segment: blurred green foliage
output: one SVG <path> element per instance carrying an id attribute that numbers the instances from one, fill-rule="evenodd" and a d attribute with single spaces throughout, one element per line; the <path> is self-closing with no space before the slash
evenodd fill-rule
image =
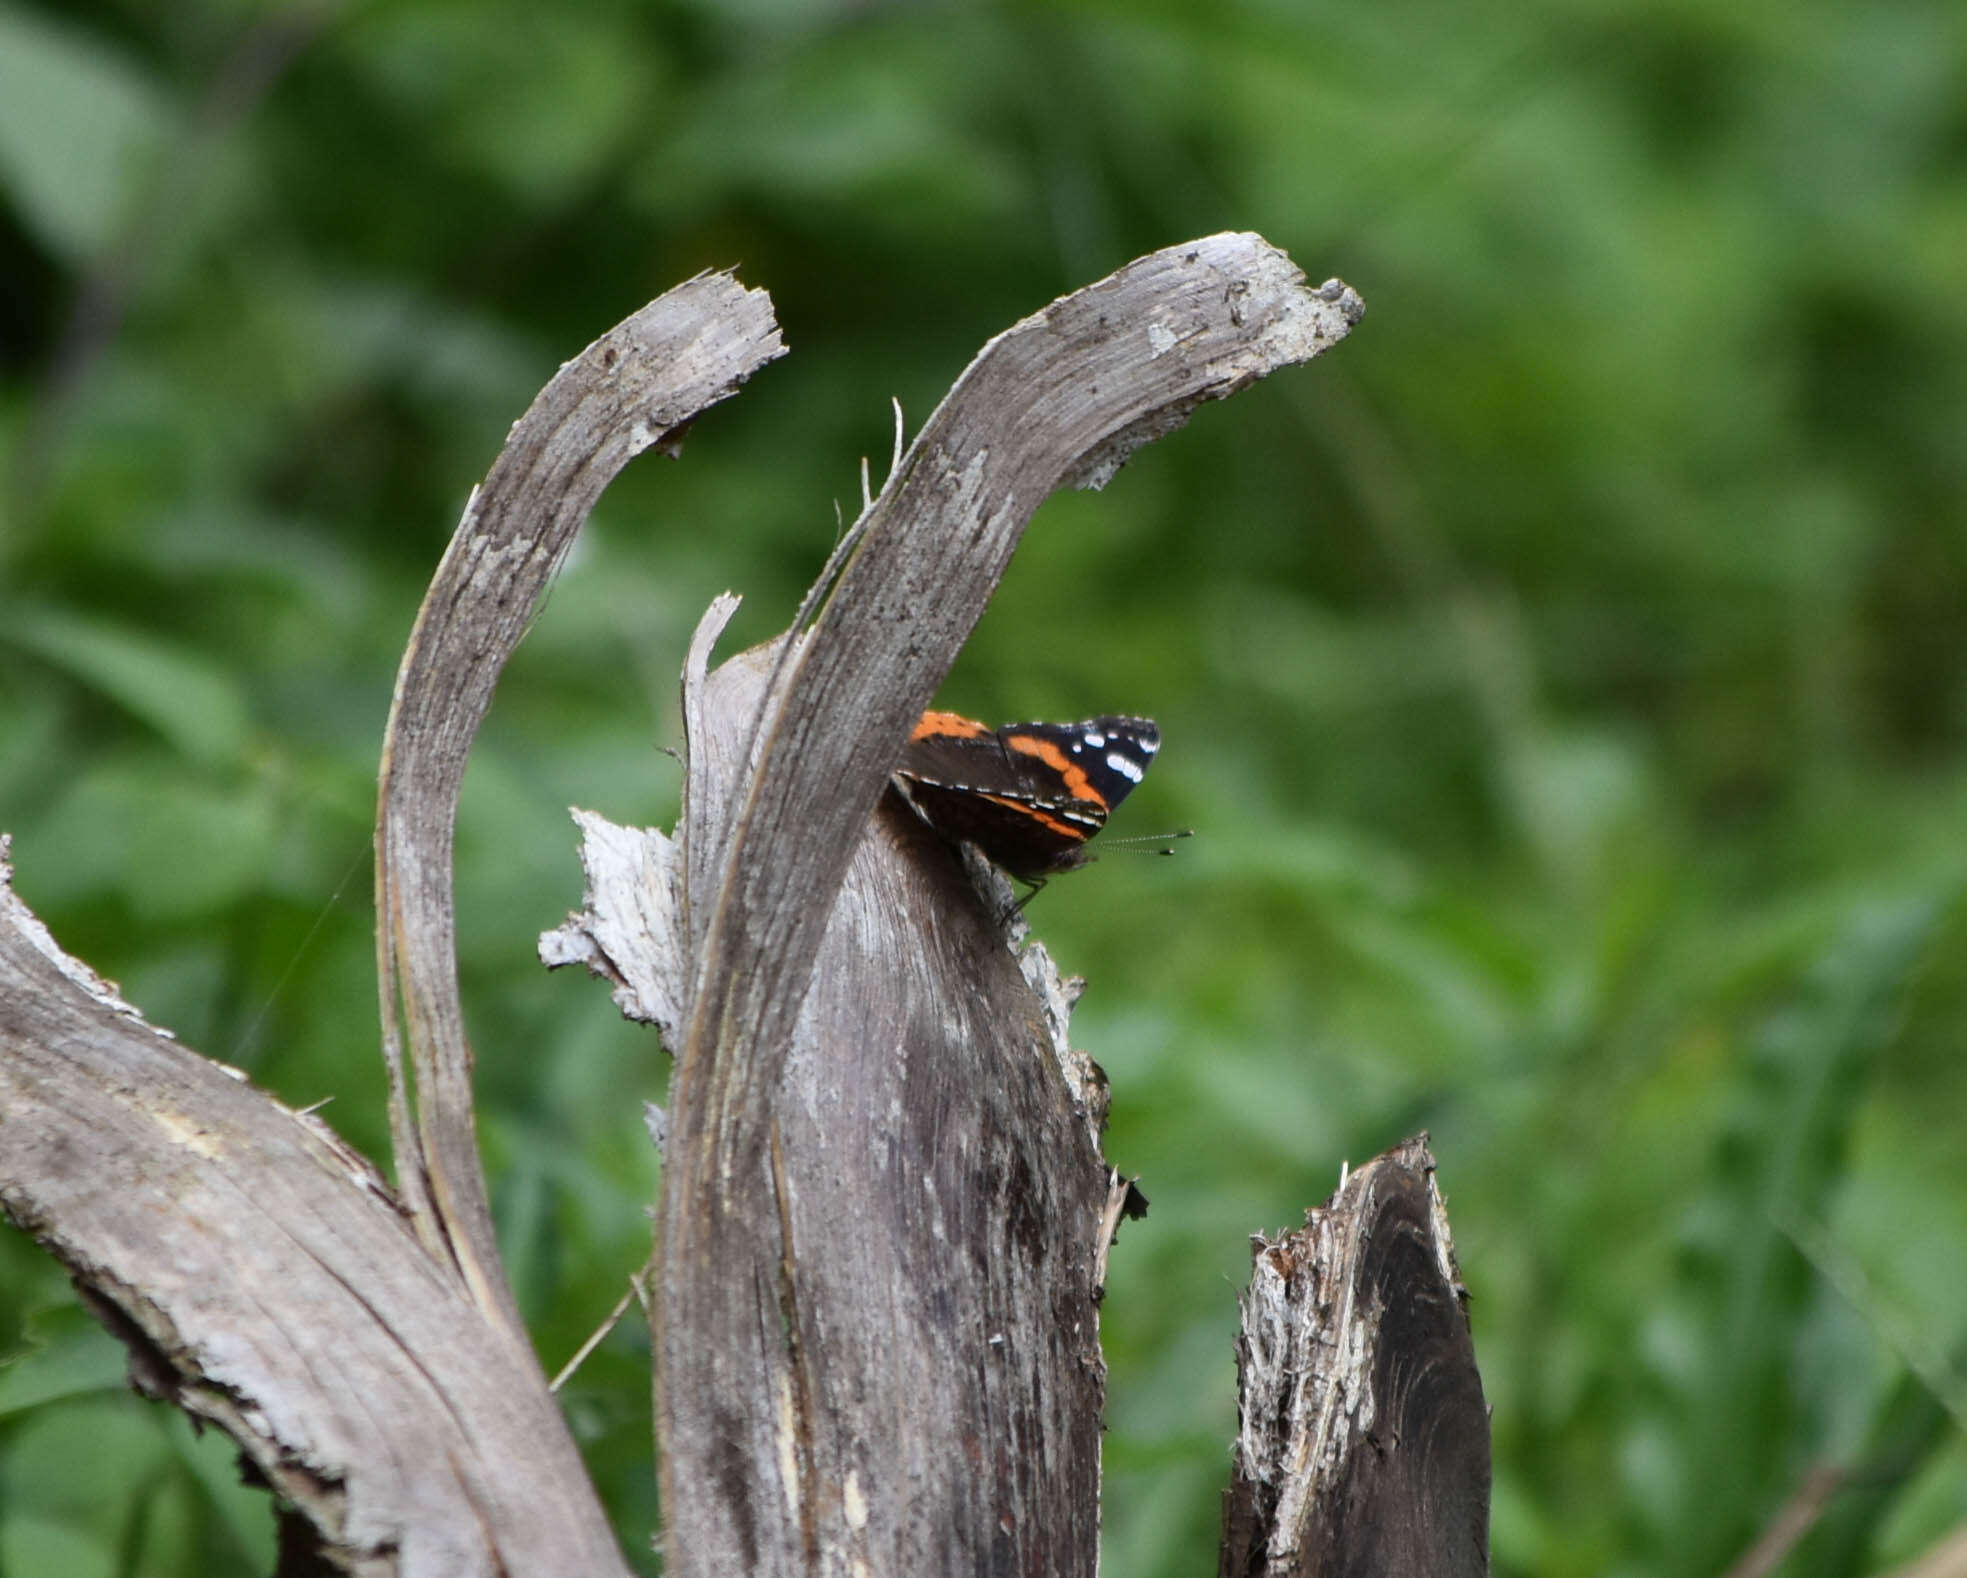
<path id="1" fill-rule="evenodd" d="M 655 293 L 714 265 L 772 291 L 793 353 L 695 431 L 683 462 L 642 461 L 612 490 L 502 689 L 468 782 L 458 847 L 464 984 L 481 1066 L 482 1123 L 511 1270 L 548 1366 L 570 1354 L 646 1255 L 655 1168 L 623 1092 L 661 1094 L 663 1058 L 587 981 L 538 971 L 532 942 L 579 898 L 567 804 L 644 822 L 674 815 L 675 675 L 688 626 L 717 589 L 747 594 L 732 645 L 778 629 L 891 440 L 891 394 L 916 426 L 988 335 L 1144 251 L 1216 229 L 1254 228 L 1370 302 L 1354 338 L 1144 451 L 1107 491 L 1048 504 L 944 698 L 989 719 L 1151 711 L 1169 743 L 1120 830 L 1196 825 L 1179 861 L 1110 860 L 1046 891 L 1033 919 L 1090 989 L 1075 1027 L 1115 1084 L 1109 1151 L 1154 1201 L 1112 1258 L 1106 1570 L 1133 1578 L 1208 1570 L 1234 1415 L 1231 1335 L 1250 1231 L 1288 1226 L 1353 1162 L 1429 1128 L 1454 1220 L 1495 1427 L 1497 1571 L 1639 1578 L 1720 1573 L 1819 1463 L 1852 1476 L 1784 1573 L 1819 1578 L 1883 1570 L 1967 1518 L 1967 912 L 1967 14 L 1952 0 L 1340 5 L 1291 0 L 881 5 L 765 0 L 369 1 L 0 4 L 0 808 L 27 901 L 161 1024 L 384 1154 L 366 886 L 374 762 L 400 643 L 467 491 L 557 362 Z M 271 1523 L 218 1442 L 125 1391 L 119 1357 L 31 1242 L 0 1237 L 0 1570 L 53 1577 L 266 1571 Z M 567 1390 L 569 1412 L 634 1560 L 653 1564 L 646 1338 L 620 1328 Z"/>

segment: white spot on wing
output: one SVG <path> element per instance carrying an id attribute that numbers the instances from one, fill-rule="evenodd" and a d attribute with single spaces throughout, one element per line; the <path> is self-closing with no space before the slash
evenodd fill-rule
<path id="1" fill-rule="evenodd" d="M 1107 754 L 1105 761 L 1107 766 L 1133 783 L 1138 784 L 1144 776 L 1145 769 L 1142 764 L 1116 751 Z"/>

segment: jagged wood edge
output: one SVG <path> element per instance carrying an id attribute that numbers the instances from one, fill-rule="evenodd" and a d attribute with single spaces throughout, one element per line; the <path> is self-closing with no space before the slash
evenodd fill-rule
<path id="1" fill-rule="evenodd" d="M 1273 1239 L 1257 1236 L 1238 1345 L 1239 1427 L 1232 1484 L 1225 1496 L 1221 1578 L 1353 1578 L 1401 1571 L 1474 1578 L 1487 1573 L 1489 1426 L 1445 1210 L 1426 1136 L 1421 1134 L 1349 1174 L 1325 1205 L 1307 1212 L 1305 1227 Z"/>

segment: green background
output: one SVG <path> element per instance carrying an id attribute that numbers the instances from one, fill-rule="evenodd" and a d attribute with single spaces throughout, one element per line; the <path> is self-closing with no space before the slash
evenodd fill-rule
<path id="1" fill-rule="evenodd" d="M 656 1172 L 632 1099 L 661 1094 L 665 1060 L 589 980 L 538 969 L 533 940 L 579 900 L 569 804 L 644 823 L 675 813 L 676 673 L 689 627 L 721 588 L 747 597 L 727 650 L 781 628 L 891 444 L 891 395 L 915 428 L 988 335 L 1143 252 L 1218 229 L 1255 229 L 1369 303 L 1354 337 L 1141 453 L 1106 491 L 1047 505 L 942 699 L 992 721 L 1146 711 L 1167 744 L 1116 830 L 1200 829 L 1175 860 L 1108 859 L 1047 889 L 1031 913 L 1063 964 L 1091 980 L 1074 1032 L 1113 1077 L 1110 1153 L 1154 1201 L 1112 1257 L 1106 1570 L 1120 1578 L 1210 1571 L 1235 1411 L 1231 1340 L 1251 1232 L 1289 1227 L 1354 1163 L 1425 1127 L 1440 1161 L 1495 1425 L 1494 1565 L 1505 1575 L 1721 1573 L 1819 1464 L 1851 1475 L 1785 1574 L 1882 1572 L 1967 1519 L 1967 919 L 1961 905 L 1967 752 L 1967 12 L 1954 0 L 1436 3 L 730 4 L 391 0 L 337 6 L 111 0 L 66 11 L 0 2 L 0 809 L 27 902 L 158 1022 L 383 1154 L 366 859 L 375 762 L 395 664 L 428 572 L 508 426 L 559 362 L 652 295 L 709 266 L 771 290 L 792 353 L 696 428 L 682 462 L 643 459 L 611 490 L 502 687 L 469 776 L 459 839 L 462 967 L 501 1233 L 544 1362 L 557 1368 L 644 1259 Z M 225 1443 L 138 1399 L 51 1260 L 9 1229 L 0 1268 L 0 1570 L 35 1575 L 258 1573 L 271 1564 L 264 1499 L 235 1488 Z M 633 1559 L 653 1568 L 646 1334 L 629 1323 L 569 1386 L 568 1410 Z"/>

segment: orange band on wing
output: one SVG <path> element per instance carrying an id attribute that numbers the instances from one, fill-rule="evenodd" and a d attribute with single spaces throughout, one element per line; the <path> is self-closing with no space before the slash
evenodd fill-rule
<path id="1" fill-rule="evenodd" d="M 951 712 L 931 710 L 924 713 L 911 734 L 911 743 L 932 737 L 955 738 L 979 738 L 993 733 L 986 725 Z"/>
<path id="2" fill-rule="evenodd" d="M 1060 774 L 1072 798 L 1103 806 L 1106 799 L 1094 789 L 1084 771 L 1063 751 L 1048 741 L 1025 735 L 1012 735 L 1005 741 L 1012 750 L 1035 757 Z"/>

